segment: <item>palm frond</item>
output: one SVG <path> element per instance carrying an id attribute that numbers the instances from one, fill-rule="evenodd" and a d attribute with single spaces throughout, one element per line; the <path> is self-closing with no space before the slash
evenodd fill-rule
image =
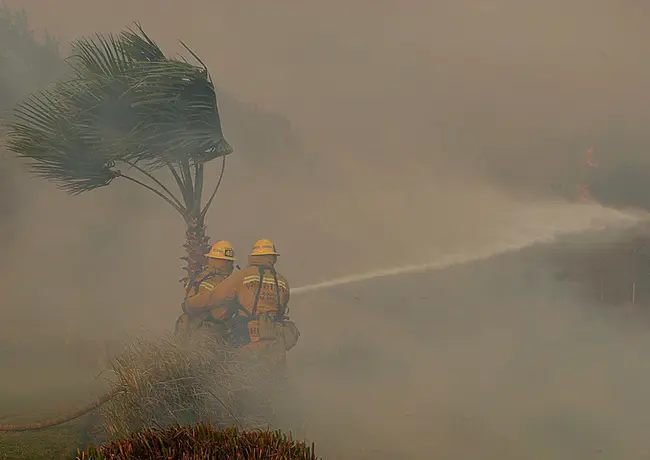
<path id="1" fill-rule="evenodd" d="M 59 98 L 57 92 L 49 90 L 33 95 L 15 110 L 16 121 L 12 123 L 8 132 L 8 148 L 12 151 L 28 158 L 35 175 L 54 181 L 71 194 L 77 194 L 109 184 L 118 174 L 112 170 L 116 162 L 107 151 L 95 148 L 86 141 L 83 131 L 80 131 L 75 119 L 75 114 L 65 99 Z M 60 91 L 73 92 L 73 87 L 59 88 Z"/>
<path id="2" fill-rule="evenodd" d="M 121 33 L 121 39 L 122 45 L 132 59 L 137 62 L 148 61 L 162 61 L 166 59 L 165 55 L 158 45 L 152 40 L 148 36 L 144 31 L 140 24 L 136 23 L 137 32 L 136 32 L 129 28 Z"/>
<path id="3" fill-rule="evenodd" d="M 121 161 L 139 165 L 148 170 L 179 164 L 200 164 L 231 153 L 232 149 L 223 135 L 214 86 L 205 66 L 195 66 L 181 60 L 167 58 L 157 44 L 151 40 L 137 23 L 137 32 L 129 29 L 116 36 L 110 35 L 79 39 L 73 45 L 73 53 L 69 62 L 74 71 L 74 78 L 60 82 L 49 89 L 32 95 L 15 109 L 17 121 L 9 124 L 10 150 L 30 160 L 32 169 L 37 175 L 56 181 L 71 193 L 79 193 L 109 184 L 119 173 L 112 168 Z"/>
<path id="4" fill-rule="evenodd" d="M 157 167 L 167 162 L 174 164 L 188 159 L 194 163 L 203 163 L 218 157 L 232 153 L 232 147 L 224 140 L 214 86 L 209 80 L 206 71 L 178 60 L 168 60 L 159 62 L 150 62 L 132 69 L 134 82 L 138 82 L 137 87 L 133 87 L 136 101 L 133 106 L 140 114 L 140 122 L 133 132 L 132 139 L 136 139 L 148 147 L 148 152 L 132 152 L 137 156 Z"/>
<path id="5" fill-rule="evenodd" d="M 205 64 L 195 52 L 190 48 L 182 41 L 180 41 L 181 45 L 199 62 L 208 75 L 208 79 L 209 78 L 209 74 L 207 66 Z"/>
<path id="6" fill-rule="evenodd" d="M 75 71 L 79 79 L 90 79 L 104 77 L 114 77 L 118 78 L 123 77 L 126 71 L 133 66 L 133 61 L 127 49 L 119 38 L 112 35 L 103 36 L 98 33 L 93 39 L 85 37 L 78 39 L 74 42 L 72 47 L 73 53 L 69 61 L 72 67 Z"/>

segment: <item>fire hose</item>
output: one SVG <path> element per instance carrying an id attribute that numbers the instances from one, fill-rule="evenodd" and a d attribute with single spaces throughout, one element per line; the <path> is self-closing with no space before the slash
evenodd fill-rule
<path id="1" fill-rule="evenodd" d="M 117 390 L 111 390 L 100 397 L 91 403 L 73 412 L 56 418 L 41 422 L 18 424 L 0 424 L 0 432 L 14 432 L 35 431 L 63 424 L 85 415 L 100 407 L 114 397 L 119 391 Z"/>

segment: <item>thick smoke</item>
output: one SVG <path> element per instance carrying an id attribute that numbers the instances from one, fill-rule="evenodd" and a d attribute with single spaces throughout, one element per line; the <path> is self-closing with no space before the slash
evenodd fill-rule
<path id="1" fill-rule="evenodd" d="M 627 170 L 643 171 L 650 136 L 642 121 L 649 117 L 643 95 L 650 71 L 645 55 L 647 7 L 637 2 L 594 1 L 496 2 L 442 1 L 309 2 L 129 1 L 15 0 L 9 4 L 24 7 L 38 29 L 46 28 L 64 40 L 98 31 L 114 32 L 136 20 L 168 49 L 181 51 L 179 37 L 205 60 L 218 85 L 225 135 L 236 149 L 208 221 L 210 237 L 231 239 L 241 260 L 254 239 L 272 237 L 282 254 L 280 268 L 295 286 L 379 268 L 429 262 L 449 252 L 470 253 L 511 238 L 534 237 L 610 215 L 602 209 L 570 205 L 564 201 L 580 182 L 590 181 L 604 203 L 647 208 L 644 189 L 629 187 Z M 526 253 L 434 274 L 411 275 L 295 297 L 291 308 L 304 333 L 291 358 L 297 398 L 306 397 L 312 438 L 349 459 L 359 453 L 354 444 L 378 444 L 383 453 L 368 451 L 365 458 L 421 458 L 458 453 L 478 458 L 638 458 L 646 430 L 640 399 L 648 374 L 644 369 L 645 332 L 630 328 L 635 319 L 590 308 L 572 288 L 556 282 L 539 253 Z M 21 210 L 17 235 L 2 261 L 3 339 L 28 342 L 26 338 L 76 336 L 115 337 L 125 331 L 170 329 L 179 311 L 183 224 L 164 203 L 125 182 L 72 199 L 45 182 L 19 179 L 12 190 L 32 198 Z M 584 154 L 593 146 L 598 170 L 584 172 Z M 219 175 L 217 162 L 209 168 L 211 177 Z"/>

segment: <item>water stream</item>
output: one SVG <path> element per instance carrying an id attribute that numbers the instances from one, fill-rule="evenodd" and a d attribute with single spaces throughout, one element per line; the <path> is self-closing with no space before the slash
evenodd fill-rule
<path id="1" fill-rule="evenodd" d="M 586 216 L 584 220 L 572 221 L 568 223 L 559 222 L 553 225 L 543 224 L 534 227 L 534 233 L 522 232 L 508 237 L 480 249 L 466 252 L 454 252 L 442 255 L 438 258 L 429 262 L 417 264 L 384 268 L 313 283 L 292 289 L 292 296 L 343 285 L 403 274 L 443 269 L 462 264 L 487 259 L 494 256 L 517 251 L 542 243 L 551 242 L 562 236 L 602 230 L 614 227 L 619 228 L 626 228 L 650 219 L 650 215 L 644 212 L 620 211 L 595 205 L 588 206 L 580 205 L 570 205 L 575 207 L 576 213 L 585 212 Z"/>

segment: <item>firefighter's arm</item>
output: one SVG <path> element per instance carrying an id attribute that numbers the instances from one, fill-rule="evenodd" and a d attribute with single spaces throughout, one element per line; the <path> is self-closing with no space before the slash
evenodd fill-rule
<path id="1" fill-rule="evenodd" d="M 281 302 L 284 312 L 283 331 L 285 350 L 289 351 L 291 349 L 296 345 L 299 339 L 300 333 L 295 323 L 289 320 L 288 311 L 288 306 L 290 299 L 290 286 L 287 280 L 282 278 L 284 289 L 282 289 Z"/>
<path id="2" fill-rule="evenodd" d="M 214 287 L 209 293 L 209 298 L 208 303 L 209 307 L 215 307 L 232 303 L 237 298 L 237 288 L 241 281 L 241 272 L 232 275 Z"/>
<path id="3" fill-rule="evenodd" d="M 214 290 L 216 282 L 208 281 L 204 281 L 200 283 L 200 284 L 197 292 L 193 295 L 188 296 L 186 300 L 185 305 L 186 309 L 191 313 L 197 313 L 203 311 L 211 306 L 210 301 L 210 293 Z"/>
<path id="4" fill-rule="evenodd" d="M 286 288 L 282 290 L 284 294 L 285 295 L 281 295 L 282 302 L 281 304 L 283 308 L 286 317 L 288 320 L 288 313 L 289 309 L 288 306 L 290 299 L 290 286 L 287 280 L 283 278 L 283 283 Z"/>
<path id="5" fill-rule="evenodd" d="M 204 292 L 187 298 L 185 305 L 186 309 L 191 313 L 197 313 L 209 307 L 209 292 Z"/>
<path id="6" fill-rule="evenodd" d="M 293 321 L 289 320 L 288 311 L 288 305 L 290 298 L 290 288 L 287 281 L 285 281 L 287 287 L 286 294 L 283 300 L 283 306 L 285 317 L 283 323 L 283 327 L 285 350 L 288 351 L 294 347 L 295 347 L 299 340 L 300 332 L 296 325 Z"/>

